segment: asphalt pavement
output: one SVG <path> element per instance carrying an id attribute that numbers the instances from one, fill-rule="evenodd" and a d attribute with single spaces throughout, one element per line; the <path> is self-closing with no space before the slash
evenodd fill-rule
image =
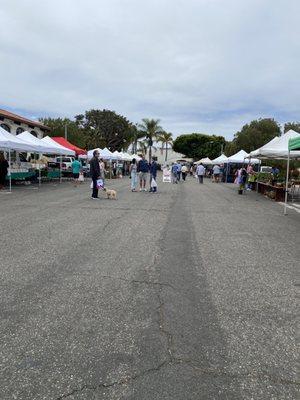
<path id="1" fill-rule="evenodd" d="M 0 400 L 98 400 L 102 399 L 159 400 L 239 399 L 254 400 L 295 400 L 300 390 L 297 379 L 296 324 L 296 274 L 299 270 L 300 248 L 300 214 L 290 209 L 285 217 L 282 206 L 252 192 L 240 197 L 233 185 L 215 184 L 206 179 L 200 186 L 193 177 L 176 185 L 159 182 L 158 194 L 129 191 L 130 180 L 125 178 L 108 182 L 107 186 L 118 191 L 118 200 L 106 200 L 102 192 L 99 201 L 90 200 L 89 182 L 75 189 L 71 183 L 45 184 L 39 189 L 32 186 L 16 188 L 12 194 L 0 193 L 0 299 Z"/>

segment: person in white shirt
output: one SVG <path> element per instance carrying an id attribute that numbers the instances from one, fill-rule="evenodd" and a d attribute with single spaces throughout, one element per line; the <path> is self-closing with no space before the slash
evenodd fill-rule
<path id="1" fill-rule="evenodd" d="M 199 184 L 203 184 L 203 177 L 205 173 L 205 169 L 206 170 L 202 163 L 200 163 L 197 167 L 196 172 L 197 178 L 198 176 Z"/>
<path id="2" fill-rule="evenodd" d="M 220 172 L 220 168 L 219 165 L 214 165 L 213 170 L 213 172 L 214 182 L 219 183 Z"/>

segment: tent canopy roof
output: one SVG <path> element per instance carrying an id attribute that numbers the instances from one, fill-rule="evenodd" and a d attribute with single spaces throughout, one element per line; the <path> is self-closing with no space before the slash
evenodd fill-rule
<path id="1" fill-rule="evenodd" d="M 35 145 L 31 144 L 12 134 L 6 131 L 4 128 L 0 127 L 0 148 L 6 150 L 14 150 L 21 151 L 36 152 L 36 153 L 40 152 L 39 148 Z"/>
<path id="2" fill-rule="evenodd" d="M 64 138 L 62 137 L 52 137 L 53 140 L 64 147 L 68 148 L 74 151 L 75 151 L 76 155 L 82 155 L 86 154 L 86 151 L 72 144 Z"/>
<path id="3" fill-rule="evenodd" d="M 300 133 L 290 130 L 281 136 L 273 138 L 272 140 L 260 148 L 250 153 L 251 156 L 254 155 L 259 158 L 263 158 L 286 159 L 288 156 L 288 152 L 289 140 L 295 138 L 300 138 Z M 290 151 L 290 158 L 300 158 L 300 151 L 294 150 Z"/>
<path id="4" fill-rule="evenodd" d="M 225 154 L 221 154 L 221 155 L 213 160 L 212 161 L 213 164 L 219 164 L 226 163 L 228 159 L 226 155 Z"/>
<path id="5" fill-rule="evenodd" d="M 56 153 L 54 154 L 65 155 L 70 155 L 74 156 L 76 152 L 59 144 L 50 137 L 48 136 L 47 136 L 43 138 L 42 137 L 41 141 L 51 145 L 56 148 Z"/>
<path id="6" fill-rule="evenodd" d="M 233 155 L 229 157 L 228 158 L 227 162 L 230 163 L 244 164 L 242 163 L 250 164 L 248 163 L 255 164 L 259 164 L 260 162 L 260 160 L 253 158 L 249 159 L 249 154 L 244 151 L 245 150 L 240 150 L 240 151 Z"/>
<path id="7" fill-rule="evenodd" d="M 36 137 L 29 132 L 25 131 L 17 135 L 17 138 L 19 138 L 25 141 L 25 142 L 29 144 L 37 147 L 40 153 L 57 154 L 57 150 L 52 144 L 48 143 L 47 143 Z"/>

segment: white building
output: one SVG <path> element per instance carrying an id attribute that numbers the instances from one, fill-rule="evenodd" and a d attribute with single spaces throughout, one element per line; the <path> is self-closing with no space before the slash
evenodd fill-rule
<path id="1" fill-rule="evenodd" d="M 12 134 L 16 135 L 24 131 L 28 131 L 40 139 L 47 135 L 51 129 L 37 121 L 30 120 L 5 110 L 0 109 L 0 126 L 5 129 Z"/>
<path id="2" fill-rule="evenodd" d="M 162 149 L 162 147 L 152 147 L 152 156 L 157 157 L 157 161 L 160 165 L 165 163 L 170 164 L 173 162 L 180 161 L 184 161 L 188 162 L 193 160 L 188 158 L 187 158 L 183 155 L 174 151 L 173 151 L 172 147 L 168 147 L 167 154 L 167 161 L 165 161 L 166 157 L 166 150 L 165 145 Z"/>

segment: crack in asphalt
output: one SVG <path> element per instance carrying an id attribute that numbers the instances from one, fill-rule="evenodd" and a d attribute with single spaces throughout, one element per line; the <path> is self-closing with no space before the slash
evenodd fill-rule
<path id="1" fill-rule="evenodd" d="M 168 287 L 172 289 L 173 290 L 179 290 L 176 288 L 172 285 L 168 283 L 151 281 L 143 280 L 135 280 L 137 279 L 132 280 L 120 277 L 118 277 L 107 275 L 100 275 L 100 278 L 107 279 L 115 280 L 119 280 L 124 282 L 131 283 L 143 284 L 151 286 Z"/>
<path id="2" fill-rule="evenodd" d="M 159 371 L 163 367 L 168 364 L 168 360 L 165 360 L 159 364 L 158 365 L 131 376 L 125 377 L 119 380 L 114 381 L 109 383 L 109 382 L 105 383 L 107 382 L 100 383 L 96 385 L 84 385 L 77 389 L 72 390 L 72 391 L 62 395 L 56 398 L 55 400 L 62 400 L 75 394 L 77 394 L 86 390 L 91 390 L 95 391 L 95 390 L 104 388 L 108 388 L 120 385 L 124 385 L 130 382 L 140 378 L 148 374 Z"/>
<path id="3" fill-rule="evenodd" d="M 257 379 L 262 380 L 266 379 L 277 384 L 296 385 L 300 385 L 300 382 L 286 379 L 274 376 L 267 373 L 260 373 L 256 371 L 252 371 L 239 374 L 229 372 L 223 369 L 215 368 L 205 368 L 192 365 L 199 362 L 199 361 L 191 359 L 174 358 L 171 352 L 168 356 L 168 358 L 156 366 L 152 367 L 134 375 L 121 378 L 121 379 L 110 382 L 105 382 L 94 385 L 90 385 L 86 384 L 77 389 L 75 389 L 56 398 L 55 400 L 62 400 L 86 390 L 97 391 L 95 390 L 125 385 L 133 381 L 152 373 L 160 371 L 163 367 L 168 366 L 168 367 L 176 365 L 189 365 L 194 370 L 203 375 L 212 375 L 218 377 L 228 377 L 232 379 Z"/>

